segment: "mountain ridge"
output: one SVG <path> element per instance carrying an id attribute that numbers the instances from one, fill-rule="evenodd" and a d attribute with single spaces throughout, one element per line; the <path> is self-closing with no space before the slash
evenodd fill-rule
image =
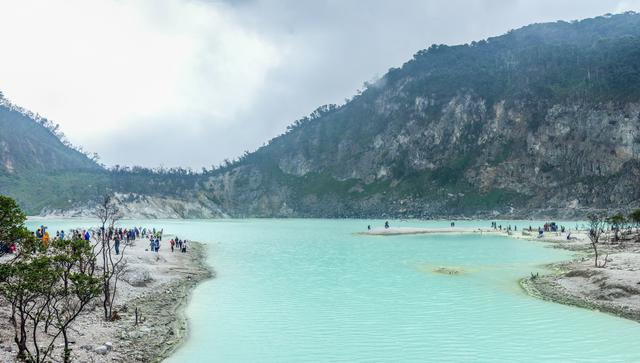
<path id="1" fill-rule="evenodd" d="M 266 145 L 221 168 L 198 174 L 186 173 L 166 174 L 127 170 L 96 170 L 86 173 L 93 187 L 83 189 L 82 197 L 72 202 L 47 201 L 31 204 L 33 209 L 62 210 L 72 208 L 86 208 L 104 191 L 158 198 L 155 202 L 184 200 L 185 205 L 174 208 L 192 211 L 188 215 L 176 212 L 175 216 L 290 217 L 383 217 L 422 218 L 474 216 L 529 217 L 539 215 L 579 218 L 588 210 L 632 208 L 640 203 L 640 15 L 632 12 L 577 21 L 534 24 L 485 40 L 457 46 L 434 45 L 417 53 L 399 68 L 391 68 L 384 76 L 342 105 L 325 105 L 290 126 L 284 134 L 269 141 Z"/>
<path id="2" fill-rule="evenodd" d="M 485 41 L 456 46 L 435 45 L 418 53 L 400 68 L 393 68 L 376 84 L 368 88 L 344 105 L 324 107 L 294 125 L 288 131 L 218 176 L 216 184 L 226 187 L 216 195 L 221 199 L 228 198 L 230 208 L 243 208 L 242 214 L 286 215 L 361 216 L 392 215 L 414 217 L 484 213 L 510 213 L 512 208 L 525 210 L 607 208 L 623 199 L 605 191 L 621 189 L 625 202 L 638 203 L 638 189 L 627 186 L 626 180 L 637 181 L 639 74 L 640 16 L 634 12 L 571 23 L 563 22 L 531 25 Z M 267 184 L 241 193 L 233 185 L 236 179 L 242 185 Z M 604 132 L 603 137 L 583 131 L 586 129 Z M 582 148 L 583 139 L 590 143 Z"/>

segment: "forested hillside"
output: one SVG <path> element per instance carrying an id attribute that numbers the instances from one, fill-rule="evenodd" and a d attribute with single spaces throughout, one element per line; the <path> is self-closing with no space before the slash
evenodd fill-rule
<path id="1" fill-rule="evenodd" d="M 0 105 L 0 145 L 2 149 L 0 173 L 0 192 L 15 196 L 30 213 L 54 209 L 83 208 L 104 191 L 120 193 L 132 205 L 151 197 L 158 206 L 167 200 L 176 216 L 352 217 L 525 216 L 583 216 L 586 210 L 632 208 L 640 203 L 640 14 L 626 13 L 573 22 L 561 22 L 529 25 L 501 36 L 457 46 L 435 45 L 420 51 L 403 66 L 393 69 L 342 105 L 321 106 L 308 117 L 294 122 L 284 133 L 256 151 L 218 169 L 196 174 L 183 170 L 157 172 L 142 168 L 105 170 L 90 159 L 67 146 L 34 117 Z"/>
<path id="2" fill-rule="evenodd" d="M 215 207 L 208 203 L 205 207 L 192 200 L 186 203 L 180 203 L 175 200 L 184 199 L 199 200 L 193 193 L 196 181 L 200 176 L 184 169 L 160 170 L 152 170 L 144 168 L 127 168 L 115 167 L 108 170 L 96 162 L 96 157 L 78 149 L 66 141 L 58 126 L 50 121 L 11 103 L 0 94 L 0 193 L 16 198 L 22 208 L 30 214 L 37 214 L 43 212 L 59 212 L 76 208 L 80 214 L 88 215 L 90 211 L 86 210 L 106 193 L 119 193 L 123 203 L 139 204 L 148 203 L 152 200 L 157 204 L 167 204 L 167 198 L 172 198 L 173 209 L 159 215 L 176 216 L 214 216 Z M 154 216 L 158 215 L 154 210 L 148 210 L 138 216 Z M 196 212 L 186 210 L 184 205 L 195 204 Z"/>
<path id="3" fill-rule="evenodd" d="M 105 170 L 93 160 L 66 142 L 56 126 L 49 121 L 12 104 L 0 94 L 0 193 L 17 198 L 22 206 L 31 213 L 37 213 L 43 208 L 53 205 L 67 207 L 85 201 L 106 187 L 107 176 Z"/>
<path id="4" fill-rule="evenodd" d="M 639 158 L 640 146 L 640 14 L 627 13 L 569 23 L 563 22 L 531 25 L 498 37 L 459 46 L 434 45 L 418 53 L 400 68 L 395 68 L 343 106 L 324 106 L 308 118 L 298 121 L 283 135 L 228 169 L 211 177 L 211 185 L 224 207 L 243 215 L 370 216 L 392 215 L 421 217 L 453 215 L 494 214 L 572 214 L 589 208 L 616 208 L 623 205 L 638 205 L 640 178 Z"/>

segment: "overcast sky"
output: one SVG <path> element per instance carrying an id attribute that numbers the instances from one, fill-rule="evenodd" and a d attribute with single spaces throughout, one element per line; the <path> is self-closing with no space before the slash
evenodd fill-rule
<path id="1" fill-rule="evenodd" d="M 535 22 L 578 19 L 629 10 L 640 10 L 640 0 L 615 1 L 591 0 L 386 0 L 236 0 L 1 0 L 0 5 L 0 89 L 11 101 L 57 122 L 71 141 L 89 151 L 99 153 L 104 164 L 207 167 L 256 148 L 283 131 L 287 125 L 323 104 L 343 102 L 367 82 L 406 62 L 417 51 L 435 43 L 458 44 L 493 36 Z"/>

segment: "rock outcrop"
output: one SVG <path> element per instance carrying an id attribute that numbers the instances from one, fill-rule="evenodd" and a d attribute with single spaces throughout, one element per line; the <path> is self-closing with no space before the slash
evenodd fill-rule
<path id="1" fill-rule="evenodd" d="M 116 192 L 128 217 L 148 218 L 277 217 L 542 217 L 583 218 L 588 211 L 599 209 L 617 210 L 640 207 L 640 14 L 628 13 L 578 21 L 534 24 L 500 36 L 459 46 L 435 45 L 419 52 L 400 68 L 394 68 L 343 105 L 321 106 L 308 117 L 298 120 L 284 133 L 261 148 L 219 169 L 197 174 L 181 170 L 168 173 L 141 169 L 62 171 L 52 174 L 24 167 L 38 162 L 20 161 L 10 153 L 16 149 L 0 137 L 0 192 L 15 195 L 28 212 L 44 210 L 45 214 L 84 215 L 104 192 Z"/>
<path id="2" fill-rule="evenodd" d="M 207 190 L 230 215 L 354 217 L 365 216 L 431 217 L 444 216 L 541 216 L 580 217 L 592 209 L 614 209 L 638 207 L 640 203 L 640 14 L 628 13 L 569 23 L 562 22 L 532 25 L 486 41 L 458 46 L 435 46 L 420 52 L 401 68 L 394 69 L 343 106 L 326 106 L 294 124 L 286 133 L 233 165 L 210 176 Z"/>

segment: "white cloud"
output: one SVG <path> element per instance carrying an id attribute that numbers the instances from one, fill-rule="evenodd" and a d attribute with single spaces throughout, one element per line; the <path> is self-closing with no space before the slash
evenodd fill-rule
<path id="1" fill-rule="evenodd" d="M 610 12 L 615 13 L 619 13 L 629 11 L 638 11 L 640 8 L 640 0 L 626 0 L 624 1 L 618 1 L 618 2 L 614 4 L 616 5 L 611 7 L 612 11 Z"/>
<path id="2" fill-rule="evenodd" d="M 123 1 L 101 0 L 94 1 L 78 0 L 21 0 L 0 2 L 0 32 L 3 36 L 0 63 L 0 89 L 15 102 L 59 122 L 71 140 L 93 151 L 106 138 L 114 140 L 134 123 L 146 123 L 149 130 L 158 119 L 181 120 L 183 129 L 195 129 L 232 122 L 236 114 L 244 110 L 256 93 L 261 92 L 267 72 L 279 63 L 279 50 L 256 33 L 239 27 L 234 20 L 233 14 L 223 5 L 215 6 L 198 2 L 170 0 Z M 206 120 L 206 124 L 192 123 L 187 120 Z"/>
<path id="3" fill-rule="evenodd" d="M 434 43 L 460 43 L 496 35 L 535 22 L 578 19 L 606 13 L 640 9 L 640 0 L 607 1 L 595 0 L 405 0 L 329 0 L 323 1 L 269 0 L 1 0 L 0 6 L 0 90 L 14 102 L 58 122 L 71 141 L 101 155 L 107 164 L 122 164 L 207 166 L 255 148 L 282 131 L 286 125 L 324 103 L 337 103 L 352 95 L 363 83 L 410 59 L 415 52 Z"/>

